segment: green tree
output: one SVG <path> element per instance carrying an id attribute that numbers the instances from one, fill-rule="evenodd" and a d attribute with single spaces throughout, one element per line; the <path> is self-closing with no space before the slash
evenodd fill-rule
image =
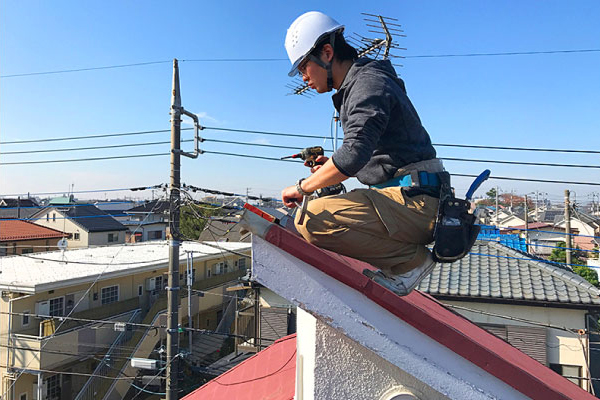
<path id="1" fill-rule="evenodd" d="M 199 207 L 195 205 L 186 205 L 181 207 L 180 212 L 180 231 L 184 238 L 187 239 L 197 240 L 207 224 L 207 217 L 218 215 L 221 209 L 210 207 Z"/>
<path id="2" fill-rule="evenodd" d="M 497 188 L 492 188 L 485 194 L 489 197 L 487 198 L 490 199 L 495 200 L 497 194 L 496 189 Z"/>
<path id="3" fill-rule="evenodd" d="M 574 250 L 571 256 L 571 264 L 579 264 L 572 266 L 574 272 L 582 277 L 595 286 L 599 286 L 598 276 L 597 272 L 590 268 L 586 266 L 582 265 L 584 262 L 581 257 L 582 257 L 582 253 L 580 251 Z M 548 259 L 555 262 L 566 263 L 566 242 L 559 242 L 556 247 L 552 251 Z"/>

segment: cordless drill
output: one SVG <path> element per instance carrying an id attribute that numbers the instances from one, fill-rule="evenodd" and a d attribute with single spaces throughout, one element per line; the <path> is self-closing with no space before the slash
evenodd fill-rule
<path id="1" fill-rule="evenodd" d="M 305 148 L 299 153 L 289 156 L 282 157 L 281 160 L 286 159 L 293 158 L 291 159 L 300 158 L 304 161 L 307 166 L 311 168 L 317 165 L 316 160 L 318 157 L 324 155 L 324 151 L 323 147 L 319 146 L 309 147 Z"/>
<path id="2" fill-rule="evenodd" d="M 280 159 L 300 158 L 305 161 L 305 165 L 311 168 L 318 164 L 322 164 L 315 161 L 320 156 L 324 155 L 324 151 L 323 147 L 319 146 L 314 146 L 305 148 L 299 153 L 289 156 L 283 157 Z M 325 187 L 320 189 L 316 191 L 316 196 L 321 197 L 338 194 L 345 191 L 345 187 L 340 183 Z"/>

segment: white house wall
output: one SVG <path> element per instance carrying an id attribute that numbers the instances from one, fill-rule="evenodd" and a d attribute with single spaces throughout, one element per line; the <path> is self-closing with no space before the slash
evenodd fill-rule
<path id="1" fill-rule="evenodd" d="M 253 257 L 253 276 L 257 281 L 328 324 L 331 328 L 366 347 L 372 352 L 439 393 L 454 399 L 488 399 L 493 398 L 522 399 L 527 397 L 516 390 L 401 320 L 360 293 L 254 235 L 252 241 Z M 315 361 L 315 381 L 314 396 L 329 389 L 318 386 L 331 384 L 317 379 L 318 357 L 324 355 L 317 350 Z M 357 360 L 353 356 L 343 362 L 338 361 L 329 368 L 335 368 Z M 339 398 L 350 399 L 364 399 L 353 392 Z M 298 340 L 302 341 L 304 327 L 298 325 Z M 310 394 L 305 392 L 304 399 L 313 399 Z M 374 377 L 380 371 L 373 370 Z M 304 370 L 311 367 L 305 364 Z M 329 351 L 336 350 L 332 346 Z"/>

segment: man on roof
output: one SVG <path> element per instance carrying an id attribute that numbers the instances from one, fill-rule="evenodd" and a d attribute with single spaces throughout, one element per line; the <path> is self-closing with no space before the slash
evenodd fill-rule
<path id="1" fill-rule="evenodd" d="M 429 136 L 407 95 L 404 83 L 397 75 L 389 60 L 375 60 L 358 57 L 357 51 L 345 41 L 343 34 L 344 26 L 325 14 L 313 11 L 301 15 L 288 28 L 285 45 L 292 67 L 289 76 L 300 74 L 305 83 L 320 94 L 336 90 L 332 97 L 334 106 L 339 113 L 344 134 L 343 143 L 330 158 L 320 156 L 310 176 L 283 190 L 282 199 L 286 207 L 293 207 L 302 202 L 303 197 L 321 188 L 337 184 L 351 177 L 355 177 L 370 188 L 354 190 L 348 193 L 314 199 L 309 202 L 303 224 L 299 223 L 299 212 L 295 221 L 296 228 L 306 240 L 320 247 L 367 262 L 383 271 L 389 278 L 391 289 L 399 295 L 407 295 L 432 271 L 435 263 L 426 245 L 432 242 L 440 194 L 439 173 L 445 170 L 437 157 Z"/>

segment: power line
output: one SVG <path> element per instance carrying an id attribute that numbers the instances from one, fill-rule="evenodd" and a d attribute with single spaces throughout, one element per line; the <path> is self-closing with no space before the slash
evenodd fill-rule
<path id="1" fill-rule="evenodd" d="M 71 148 L 34 150 L 20 151 L 12 151 L 1 153 L 6 155 L 44 153 L 81 151 L 88 150 L 94 150 L 118 148 L 129 147 L 135 147 L 157 145 L 165 145 L 171 143 L 168 141 L 161 141 L 159 142 L 147 142 L 118 145 L 111 145 Z M 440 159 L 450 161 L 489 163 L 538 166 L 553 167 L 587 168 L 600 169 L 600 165 L 563 164 L 559 163 L 526 162 L 518 161 L 494 160 L 441 157 Z M 223 140 L 207 138 L 203 138 L 203 142 L 210 142 L 260 147 L 275 148 L 291 150 L 298 150 L 298 147 L 244 142 Z M 31 161 L 26 163 L 82 161 L 83 159 L 79 160 L 43 161 Z M 194 140 L 190 139 L 188 140 L 183 140 L 180 142 L 191 142 Z M 488 147 L 482 146 L 469 146 L 472 147 Z M 332 150 L 327 149 L 326 152 L 332 152 Z M 92 161 L 97 159 L 88 159 Z"/>
<path id="2" fill-rule="evenodd" d="M 600 183 L 590 182 L 564 181 L 552 180 L 548 180 L 529 178 L 504 177 L 498 176 L 490 176 L 489 180 L 490 179 L 505 180 L 514 180 L 521 181 L 538 182 L 547 183 L 564 184 L 585 185 L 589 185 L 600 186 Z M 289 162 L 299 162 L 294 160 L 282 160 L 278 158 L 262 156 L 257 156 L 245 154 L 236 153 L 220 152 L 204 150 L 203 153 L 212 154 L 232 156 L 248 158 L 260 159 L 276 161 Z M 469 177 L 475 178 L 479 175 L 465 174 L 459 174 L 453 173 L 452 176 Z"/>
<path id="3" fill-rule="evenodd" d="M 56 138 L 36 139 L 26 140 L 4 141 L 5 142 L 0 141 L 0 145 L 22 144 L 31 143 L 54 142 L 58 141 L 62 141 L 90 139 L 111 137 L 130 136 L 142 135 L 159 133 L 163 133 L 170 132 L 170 130 L 151 130 L 147 131 L 137 131 L 133 132 L 113 133 L 109 134 L 87 135 L 83 136 L 63 137 Z M 189 130 L 194 128 L 185 128 L 185 130 Z"/>
<path id="4" fill-rule="evenodd" d="M 495 56 L 502 56 L 525 55 L 555 54 L 559 54 L 561 53 L 565 54 L 572 53 L 583 53 L 600 52 L 600 49 L 575 49 L 573 50 L 560 50 L 538 51 L 510 52 L 484 53 L 476 53 L 454 54 L 423 55 L 414 55 L 402 56 L 405 58 L 439 58 L 462 57 L 472 57 Z"/>
<path id="5" fill-rule="evenodd" d="M 151 154 L 141 154 L 118 156 L 97 157 L 91 158 L 69 159 L 50 160 L 36 161 L 7 162 L 0 162 L 0 165 L 17 165 L 40 164 L 62 163 L 71 162 L 96 161 L 102 160 L 119 159 L 141 158 L 145 157 L 167 156 L 171 153 L 155 153 Z"/>
<path id="6" fill-rule="evenodd" d="M 596 154 L 600 154 L 600 151 L 592 150 L 561 149 L 537 148 L 514 147 L 506 146 L 494 146 L 474 145 L 456 144 L 452 144 L 432 143 L 433 146 L 447 147 L 466 148 L 488 149 L 497 150 L 523 151 L 544 152 L 574 153 Z"/>
<path id="7" fill-rule="evenodd" d="M 68 192 L 72 194 L 95 193 L 111 192 L 122 191 L 141 191 L 155 189 L 164 189 L 163 183 L 158 185 L 127 188 L 98 189 L 88 190 L 70 191 Z M 0 195 L 0 197 L 10 197 L 21 196 L 42 195 L 63 194 L 66 192 L 65 191 L 41 192 L 32 192 L 24 193 L 8 194 Z"/>
<path id="8" fill-rule="evenodd" d="M 432 143 L 433 146 L 464 148 L 470 148 L 499 150 L 522 151 L 571 153 L 594 154 L 600 154 L 599 150 L 571 149 L 530 148 L 526 147 L 496 146 L 457 144 L 439 143 Z M 74 140 L 79 140 L 112 137 L 153 134 L 156 133 L 167 133 L 171 130 L 150 130 L 148 131 L 142 131 L 92 135 L 88 135 L 42 139 L 21 140 L 11 141 L 0 141 L 0 145 L 51 142 Z M 326 140 L 332 138 L 329 136 L 323 136 L 293 133 L 243 129 L 202 126 L 203 130 L 211 130 L 229 132 L 268 135 L 286 137 L 290 137 L 322 139 Z M 4 152 L 1 154 L 18 154 L 15 152 Z M 169 142 L 156 142 L 154 144 L 171 143 Z M 183 128 L 180 130 L 191 130 L 194 128 Z M 216 141 L 216 139 L 205 139 L 208 140 Z M 344 139 L 338 137 L 338 141 Z M 144 143 L 140 143 L 137 145 L 144 145 Z M 59 151 L 67 151 L 66 149 Z"/>
<path id="9" fill-rule="evenodd" d="M 526 55 L 557 54 L 590 53 L 595 52 L 600 52 L 600 49 L 575 49 L 571 50 L 559 50 L 537 51 L 485 53 L 442 54 L 430 55 L 413 55 L 403 56 L 403 58 L 444 58 L 467 57 L 503 56 Z M 47 71 L 0 75 L 2 79 L 20 77 L 47 75 L 102 70 L 113 69 L 144 66 L 160 64 L 172 63 L 172 60 L 162 60 L 158 61 L 154 61 L 93 67 Z M 286 58 L 205 58 L 201 59 L 190 59 L 180 60 L 180 62 L 230 62 L 234 63 L 243 62 L 275 62 L 290 61 Z"/>
<path id="10" fill-rule="evenodd" d="M 47 75 L 68 73 L 88 71 L 112 69 L 132 67 L 152 65 L 158 64 L 171 63 L 171 60 L 165 60 L 163 61 L 155 61 L 126 64 L 113 65 L 73 69 L 68 69 L 49 71 L 37 72 L 21 73 L 17 74 L 1 75 L 0 78 L 9 78 L 29 76 Z"/>

